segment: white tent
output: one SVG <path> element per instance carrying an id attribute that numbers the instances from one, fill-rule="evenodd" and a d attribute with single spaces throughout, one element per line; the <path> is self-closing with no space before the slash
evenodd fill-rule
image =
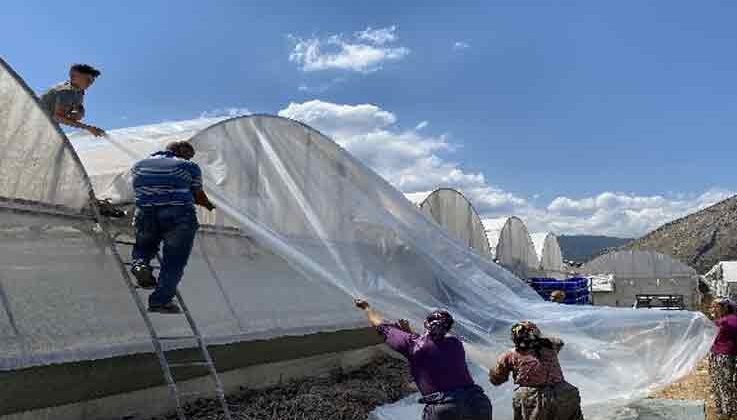
<path id="1" fill-rule="evenodd" d="M 418 329 L 430 308 L 445 307 L 454 313 L 458 324 L 453 329 L 465 338 L 477 383 L 484 384 L 495 355 L 509 347 L 509 326 L 522 318 L 536 321 L 546 333 L 562 337 L 568 344 L 560 355 L 568 379 L 580 387 L 584 402 L 608 406 L 610 401 L 640 397 L 688 372 L 708 352 L 715 330 L 702 314 L 686 312 L 665 315 L 654 311 L 627 311 L 546 304 L 521 280 L 451 238 L 427 218 L 398 191 L 325 136 L 298 122 L 272 116 L 248 116 L 217 122 L 191 136 L 207 191 L 218 207 L 218 216 L 203 220 L 194 252 L 180 289 L 208 342 L 229 342 L 354 327 L 363 324 L 362 314 L 352 307 L 351 296 L 363 296 L 389 316 L 407 318 Z M 130 221 L 101 219 L 95 215 L 94 185 L 125 201 L 124 184 L 104 181 L 126 178 L 118 159 L 133 161 L 160 146 L 138 134 L 147 131 L 171 132 L 170 127 L 142 128 L 111 132 L 108 140 L 77 138 L 75 144 L 92 175 L 93 183 L 65 135 L 42 113 L 32 93 L 4 63 L 0 61 L 0 198 L 0 305 L 0 371 L 152 351 L 147 332 L 123 281 L 110 236 L 131 237 Z M 520 234 L 519 219 L 510 219 L 508 229 L 501 231 L 496 254 L 504 259 L 508 248 L 521 247 L 536 258 L 528 233 Z M 420 407 L 413 396 L 396 405 L 380 408 L 375 414 L 378 419 L 419 418 Z M 495 419 L 511 419 L 511 386 L 495 390 Z M 183 325 L 179 317 L 156 317 L 156 328 L 164 335 L 182 335 Z"/>
<path id="2" fill-rule="evenodd" d="M 586 263 L 580 271 L 591 275 L 604 276 L 610 275 L 613 280 L 613 291 L 594 291 L 594 304 L 598 305 L 630 307 L 634 305 L 637 295 L 682 295 L 687 308 L 695 308 L 700 302 L 700 295 L 698 291 L 698 275 L 694 269 L 671 257 L 652 251 L 641 251 L 625 250 L 606 254 Z"/>
<path id="3" fill-rule="evenodd" d="M 531 238 L 533 242 L 540 265 L 540 270 L 548 277 L 558 278 L 566 276 L 561 249 L 559 244 L 557 235 L 551 232 L 544 232 L 531 234 Z"/>
<path id="4" fill-rule="evenodd" d="M 523 278 L 540 275 L 540 263 L 535 246 L 527 228 L 522 220 L 516 217 L 506 217 L 508 218 L 487 219 L 483 220 L 490 247 L 490 251 L 496 262 Z"/>
<path id="5" fill-rule="evenodd" d="M 483 256 L 490 256 L 489 244 L 482 221 L 473 206 L 460 191 L 450 188 L 440 188 L 428 193 L 409 195 L 409 199 L 419 206 L 422 212 L 445 229 L 452 236 Z"/>
<path id="6" fill-rule="evenodd" d="M 728 297 L 734 300 L 737 300 L 737 261 L 720 261 L 703 276 L 704 281 L 706 282 L 714 296 L 723 297 Z"/>

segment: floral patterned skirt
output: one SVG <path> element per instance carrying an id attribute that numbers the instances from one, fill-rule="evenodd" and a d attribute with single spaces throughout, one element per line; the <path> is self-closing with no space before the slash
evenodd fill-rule
<path id="1" fill-rule="evenodd" d="M 710 353 L 708 361 L 708 367 L 711 380 L 711 392 L 715 401 L 717 415 L 732 416 L 737 416 L 737 385 L 735 381 L 735 375 L 737 372 L 737 357 L 729 355 L 723 354 Z"/>

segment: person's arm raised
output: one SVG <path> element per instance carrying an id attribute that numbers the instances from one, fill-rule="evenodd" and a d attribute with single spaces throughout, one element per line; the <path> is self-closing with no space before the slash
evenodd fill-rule
<path id="1" fill-rule="evenodd" d="M 80 121 L 81 117 L 77 118 L 70 118 L 66 116 L 64 108 L 58 105 L 57 106 L 53 118 L 58 124 L 62 124 L 73 127 L 82 129 L 87 131 L 91 134 L 96 137 L 101 137 L 106 135 L 106 132 L 104 130 L 94 126 L 83 123 Z"/>
<path id="2" fill-rule="evenodd" d="M 360 309 L 364 310 L 370 325 L 374 327 L 381 325 L 384 321 L 383 317 L 378 312 L 371 308 L 368 302 L 364 300 L 358 299 L 354 299 L 354 304 Z"/>

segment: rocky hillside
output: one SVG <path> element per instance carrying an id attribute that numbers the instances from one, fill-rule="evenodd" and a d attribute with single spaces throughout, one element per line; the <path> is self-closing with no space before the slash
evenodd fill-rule
<path id="1" fill-rule="evenodd" d="M 626 245 L 625 249 L 638 249 L 653 250 L 670 255 L 693 267 L 700 273 L 704 273 L 720 260 L 737 260 L 737 195 L 698 212 L 666 224 L 641 238 Z"/>

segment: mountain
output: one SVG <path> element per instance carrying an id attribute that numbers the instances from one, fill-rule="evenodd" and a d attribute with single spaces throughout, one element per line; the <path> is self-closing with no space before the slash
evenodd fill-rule
<path id="1" fill-rule="evenodd" d="M 620 247 L 632 241 L 632 239 L 605 236 L 587 235 L 561 235 L 558 239 L 564 260 L 569 260 L 577 262 L 586 262 L 606 252 L 611 249 Z"/>
<path id="2" fill-rule="evenodd" d="M 653 250 L 670 255 L 693 267 L 700 273 L 704 273 L 720 260 L 737 260 L 737 196 L 734 196 L 712 206 L 682 218 L 666 224 L 650 233 L 626 245 L 625 249 L 638 249 Z"/>

